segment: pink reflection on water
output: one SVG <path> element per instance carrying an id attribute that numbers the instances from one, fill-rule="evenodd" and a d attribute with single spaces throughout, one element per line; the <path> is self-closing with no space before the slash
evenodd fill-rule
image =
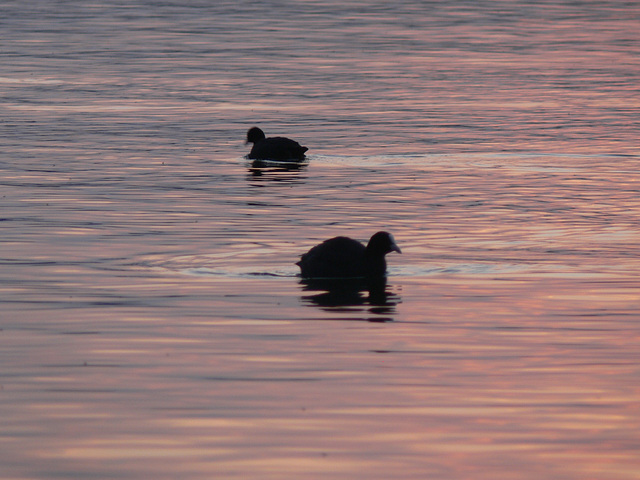
<path id="1" fill-rule="evenodd" d="M 8 46 L 0 83 L 4 91 L 2 182 L 2 370 L 0 430 L 2 475 L 13 478 L 309 478 L 638 479 L 640 418 L 637 358 L 639 293 L 637 119 L 637 7 L 631 4 L 393 3 L 303 2 L 287 15 L 263 5 L 86 5 L 54 11 L 44 3 L 7 3 L 3 34 Z M 300 283 L 294 261 L 313 244 L 340 233 L 364 240 L 382 227 L 393 232 L 405 253 L 392 259 L 383 303 L 360 289 L 349 302 L 328 302 L 324 290 L 309 291 Z M 310 145 L 310 165 L 297 171 L 251 168 L 243 158 L 245 129 L 254 123 Z"/>

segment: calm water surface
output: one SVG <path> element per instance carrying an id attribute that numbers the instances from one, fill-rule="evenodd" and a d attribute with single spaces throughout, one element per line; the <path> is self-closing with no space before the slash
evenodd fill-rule
<path id="1" fill-rule="evenodd" d="M 640 479 L 640 261 L 639 40 L 640 7 L 634 2 L 490 1 L 470 2 L 306 2 L 4 2 L 0 7 L 2 116 L 0 120 L 0 297 L 3 303 L 0 324 L 0 478 L 249 479 Z M 364 240 L 381 228 L 393 232 L 404 254 L 389 254 L 390 275 L 385 284 L 347 288 L 301 283 L 294 261 L 311 246 L 334 235 L 348 235 Z M 244 133 L 255 123 L 272 135 L 288 135 L 310 147 L 309 163 L 296 170 L 252 167 L 245 158 Z"/>

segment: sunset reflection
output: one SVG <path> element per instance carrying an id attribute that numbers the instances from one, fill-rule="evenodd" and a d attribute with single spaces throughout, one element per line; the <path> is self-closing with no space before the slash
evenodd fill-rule
<path id="1" fill-rule="evenodd" d="M 640 207 L 638 6 L 632 2 L 395 2 L 312 0 L 301 2 L 7 2 L 2 3 L 3 37 L 0 189 L 2 240 L 1 296 L 0 475 L 4 478 L 296 480 L 300 479 L 371 480 L 636 480 L 640 479 L 638 345 L 640 341 Z M 296 260 L 320 239 L 343 235 L 362 240 L 381 230 L 392 232 L 404 252 L 389 262 L 387 277 L 378 281 L 311 282 L 302 280 Z M 299 140 L 310 149 L 302 165 L 247 158 L 246 133 L 252 125 Z"/>

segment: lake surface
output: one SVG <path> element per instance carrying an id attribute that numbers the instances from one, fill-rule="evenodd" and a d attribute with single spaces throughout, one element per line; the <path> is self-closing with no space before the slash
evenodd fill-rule
<path id="1" fill-rule="evenodd" d="M 437 2 L 399 1 L 41 2 L 6 1 L 1 5 L 0 248 L 0 479 L 492 479 L 640 480 L 640 120 L 640 8 L 636 2 L 511 1 Z M 347 235 L 365 241 L 378 229 L 392 232 L 404 253 L 388 255 L 389 277 L 380 285 L 352 288 L 303 283 L 294 264 L 307 249 L 329 237 Z M 287 135 L 310 148 L 307 164 L 295 170 L 276 165 L 255 168 L 244 158 L 246 129 L 259 124 L 268 135 Z"/>

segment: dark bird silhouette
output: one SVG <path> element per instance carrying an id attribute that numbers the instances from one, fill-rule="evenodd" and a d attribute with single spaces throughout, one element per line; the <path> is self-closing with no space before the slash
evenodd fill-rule
<path id="1" fill-rule="evenodd" d="M 295 141 L 284 137 L 276 137 L 266 138 L 264 133 L 259 127 L 253 127 L 247 131 L 246 143 L 252 143 L 253 145 L 248 157 L 249 159 L 262 160 L 291 161 L 301 161 L 305 159 L 305 152 L 309 149 Z"/>
<path id="2" fill-rule="evenodd" d="M 393 251 L 401 253 L 400 249 L 395 242 L 393 236 L 389 233 L 381 231 L 373 235 L 366 246 L 356 240 L 341 236 L 327 240 L 317 245 L 301 256 L 301 260 L 296 263 L 301 269 L 301 277 L 306 278 L 347 278 L 370 277 L 382 277 L 386 275 L 386 264 L 385 255 Z"/>

